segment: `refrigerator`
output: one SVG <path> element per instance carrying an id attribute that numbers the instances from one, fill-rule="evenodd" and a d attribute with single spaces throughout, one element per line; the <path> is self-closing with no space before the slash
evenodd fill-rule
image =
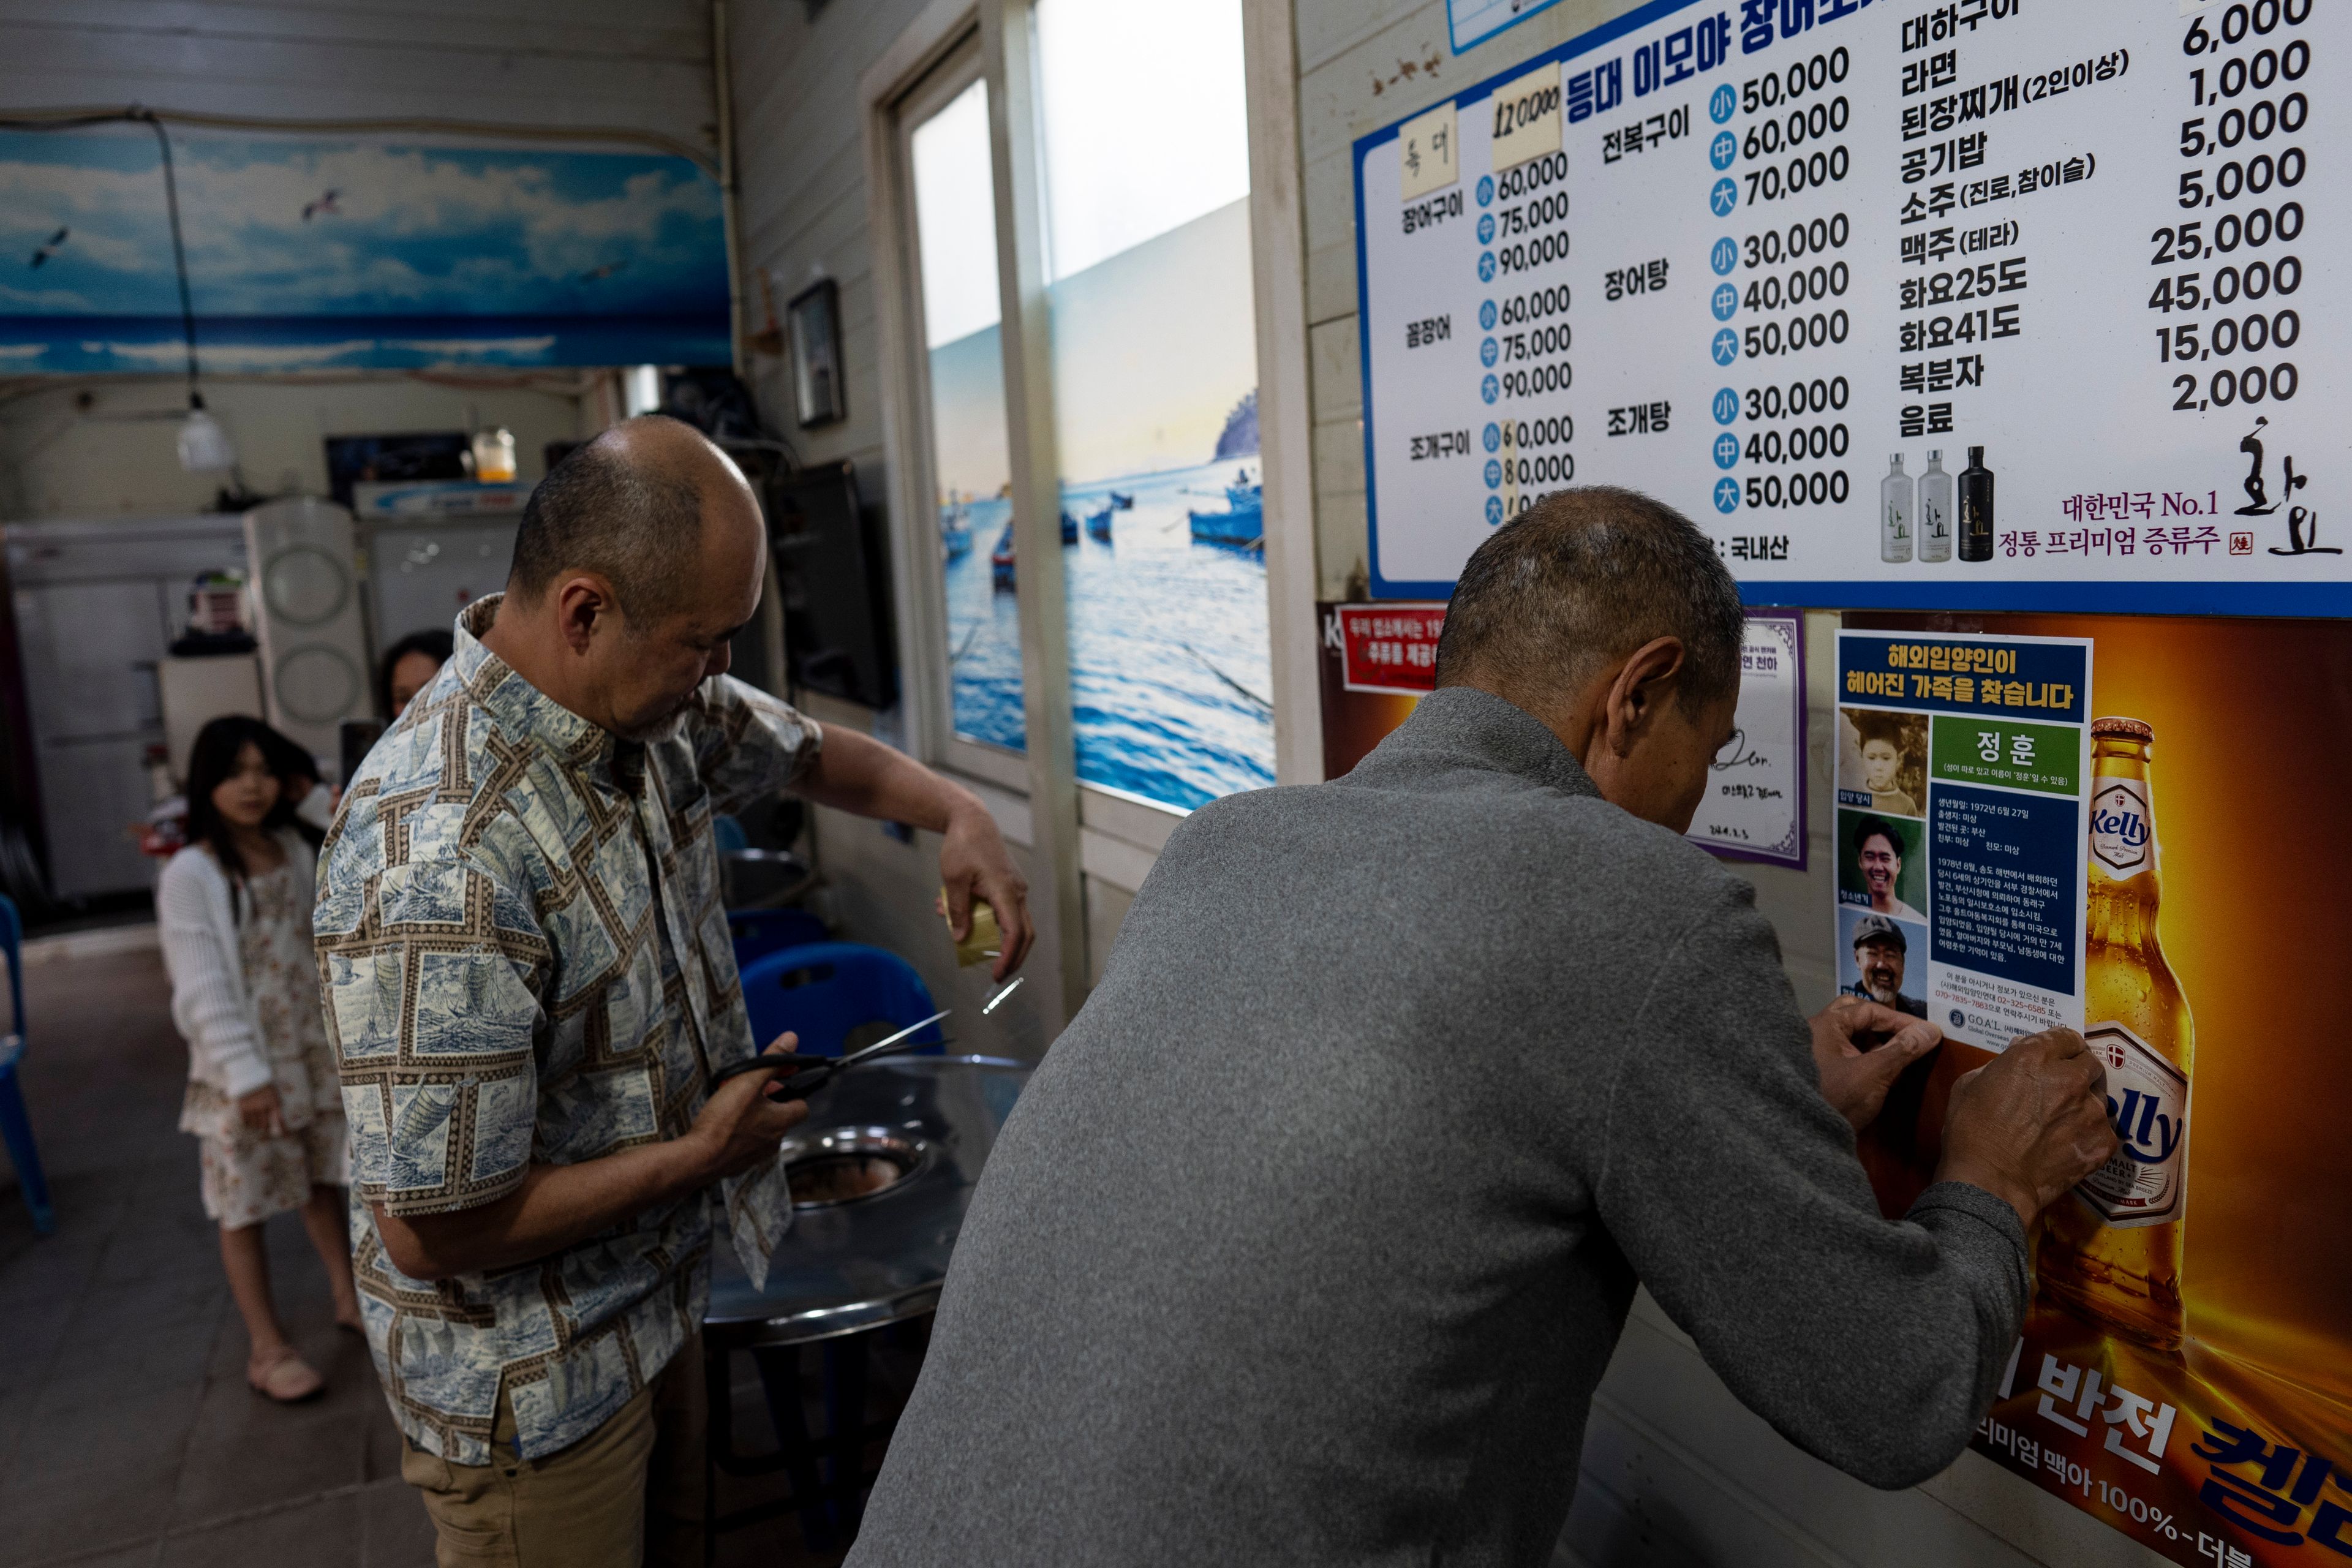
<path id="1" fill-rule="evenodd" d="M 353 508 L 364 559 L 373 646 L 377 652 L 416 630 L 446 629 L 472 600 L 502 590 L 511 561 L 515 535 L 532 486 L 525 483 L 480 483 L 467 479 L 361 484 L 354 487 Z"/>

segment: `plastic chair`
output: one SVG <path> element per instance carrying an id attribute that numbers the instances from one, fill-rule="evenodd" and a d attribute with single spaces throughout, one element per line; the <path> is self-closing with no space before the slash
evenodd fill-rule
<path id="1" fill-rule="evenodd" d="M 787 948 L 826 942 L 830 935 L 822 920 L 809 911 L 795 908 L 765 908 L 728 911 L 727 917 L 735 957 L 740 970 L 746 969 L 761 958 Z"/>
<path id="2" fill-rule="evenodd" d="M 838 1056 L 849 1033 L 862 1025 L 882 1023 L 896 1028 L 908 1026 L 937 1011 L 928 989 L 909 963 L 885 950 L 857 943 L 815 942 L 770 953 L 741 971 L 742 990 L 755 1040 L 763 1046 L 786 1029 L 797 1034 L 799 1054 Z M 917 1038 L 922 1054 L 940 1054 L 945 1038 L 936 1023 Z"/>
<path id="3" fill-rule="evenodd" d="M 17 1068 L 23 1055 L 26 1023 L 21 973 L 21 922 L 15 904 L 0 894 L 0 949 L 5 949 L 12 1005 L 11 1022 L 14 1033 L 0 1037 L 0 1143 L 4 1142 L 37 1233 L 47 1234 L 55 1231 L 55 1215 L 17 1077 Z"/>

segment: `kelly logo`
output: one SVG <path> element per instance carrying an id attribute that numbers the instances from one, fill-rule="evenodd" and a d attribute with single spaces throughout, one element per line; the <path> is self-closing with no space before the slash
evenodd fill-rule
<path id="1" fill-rule="evenodd" d="M 2153 840 L 2151 819 L 2145 784 L 2137 781 L 2116 780 L 2092 796 L 2089 816 L 2092 856 L 2112 875 L 2125 879 L 2148 868 Z"/>
<path id="2" fill-rule="evenodd" d="M 2126 1228 L 2162 1223 L 2179 1217 L 2185 1184 L 2185 1137 L 2189 1109 L 2189 1080 L 2180 1068 L 2118 1022 L 2092 1023 L 2084 1031 L 2087 1046 L 2107 1067 L 2105 1110 L 2121 1143 L 2113 1160 L 2074 1189 L 2079 1199 L 2107 1226 Z"/>

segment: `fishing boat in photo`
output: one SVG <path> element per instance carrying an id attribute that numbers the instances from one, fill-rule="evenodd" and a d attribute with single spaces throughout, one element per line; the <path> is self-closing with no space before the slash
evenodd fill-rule
<path id="1" fill-rule="evenodd" d="M 950 491 L 949 502 L 940 512 L 940 537 L 943 560 L 951 562 L 961 558 L 971 551 L 973 542 L 968 501 Z"/>
<path id="2" fill-rule="evenodd" d="M 1113 491 L 1109 493 L 1109 504 L 1118 510 L 1132 510 L 1136 501 L 1133 494 Z"/>
<path id="3" fill-rule="evenodd" d="M 1244 468 L 1225 489 L 1226 508 L 1222 510 L 1189 510 L 1192 537 L 1197 542 L 1245 548 L 1261 548 L 1264 535 L 1262 482 L 1253 478 Z"/>
<path id="4" fill-rule="evenodd" d="M 1012 521 L 1008 520 L 990 557 L 992 587 L 1001 590 L 1013 590 L 1016 584 L 1016 559 Z"/>
<path id="5" fill-rule="evenodd" d="M 1098 509 L 1088 513 L 1085 521 L 1085 529 L 1087 536 L 1104 543 L 1112 543 L 1112 517 L 1118 509 L 1115 497 Z"/>
<path id="6" fill-rule="evenodd" d="M 1064 545 L 1073 545 L 1076 543 L 1079 536 L 1079 524 L 1077 519 L 1066 508 L 1060 514 L 1061 541 Z"/>

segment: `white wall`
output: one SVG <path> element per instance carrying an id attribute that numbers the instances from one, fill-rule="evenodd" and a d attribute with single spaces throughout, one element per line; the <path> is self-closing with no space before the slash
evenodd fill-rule
<path id="1" fill-rule="evenodd" d="M 21 381 L 0 387 L 0 520 L 173 513 L 209 510 L 226 475 L 187 474 L 178 464 L 175 431 L 186 406 L 186 383 L 177 377 L 106 377 Z M 327 493 L 324 438 L 332 436 L 469 429 L 478 425 L 506 426 L 516 437 L 520 477 L 528 482 L 541 475 L 543 443 L 583 436 L 583 403 L 571 375 L 547 376 L 538 387 L 449 385 L 397 375 L 294 381 L 205 379 L 205 399 L 236 447 L 243 480 L 257 493 Z"/>
<path id="2" fill-rule="evenodd" d="M 2150 1568 L 2163 1560 L 1972 1453 L 1923 1489 L 1878 1494 L 1799 1452 L 1743 1408 L 1645 1294 L 1594 1407 L 1579 1498 L 1558 1562 L 1597 1568 L 1813 1568 L 1820 1564 L 2103 1568 Z M 1368 562 L 1351 153 L 1352 142 L 1635 7 L 1640 0 L 1566 0 L 1459 56 L 1451 52 L 1444 0 L 1291 0 L 1297 57 L 1298 158 L 1304 199 L 1307 340 L 1312 413 L 1318 589 L 1321 598 L 1361 597 Z M 1833 994 L 1832 802 L 1834 612 L 1807 615 L 1811 815 L 1808 871 L 1743 866 L 1776 929 L 1801 1005 L 1817 1009 Z"/>

